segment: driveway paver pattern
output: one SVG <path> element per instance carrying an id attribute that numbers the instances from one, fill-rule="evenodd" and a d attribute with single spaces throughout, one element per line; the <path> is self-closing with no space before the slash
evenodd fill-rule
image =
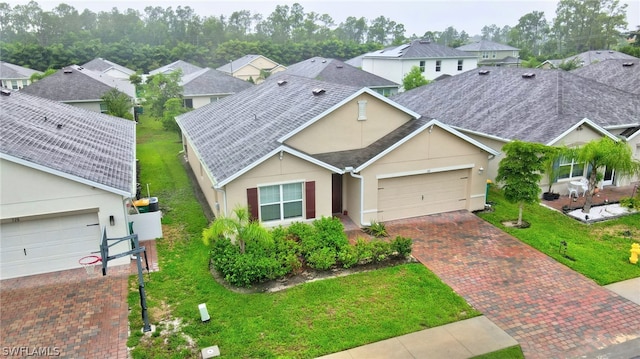
<path id="1" fill-rule="evenodd" d="M 384 223 L 391 236 L 402 235 L 414 239 L 412 255 L 426 266 L 475 308 L 519 342 L 526 358 L 577 358 L 613 345 L 640 338 L 640 322 L 636 315 L 640 310 L 640 306 L 616 294 L 507 234 L 469 212 L 459 211 Z"/>

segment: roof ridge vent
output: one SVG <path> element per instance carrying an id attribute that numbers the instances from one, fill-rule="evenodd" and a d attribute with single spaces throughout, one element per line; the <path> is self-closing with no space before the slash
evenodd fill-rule
<path id="1" fill-rule="evenodd" d="M 423 40 L 419 40 L 419 44 L 430 44 L 431 42 L 430 40 L 422 39 Z"/>
<path id="2" fill-rule="evenodd" d="M 7 89 L 2 88 L 1 90 L 0 88 L 0 95 L 5 96 L 9 96 L 11 95 L 11 91 Z"/>
<path id="3" fill-rule="evenodd" d="M 490 73 L 490 70 L 481 70 L 477 73 L 480 75 L 486 75 Z"/>
<path id="4" fill-rule="evenodd" d="M 337 66 L 336 64 L 336 68 L 340 69 L 344 67 L 342 64 L 338 64 Z"/>
<path id="5" fill-rule="evenodd" d="M 277 82 L 278 86 L 282 86 L 288 83 L 287 82 L 286 80 L 280 80 L 278 81 Z"/>
<path id="6" fill-rule="evenodd" d="M 533 78 L 535 77 L 535 73 L 523 73 L 522 76 L 522 78 Z"/>
<path id="7" fill-rule="evenodd" d="M 326 92 L 326 90 L 321 88 L 314 88 L 312 91 L 313 95 L 316 96 L 320 95 Z"/>
<path id="8" fill-rule="evenodd" d="M 622 63 L 622 66 L 625 67 L 630 67 L 634 65 L 634 63 L 632 62 L 626 62 Z"/>
<path id="9" fill-rule="evenodd" d="M 73 70 L 70 68 L 65 68 L 63 71 L 64 74 L 69 74 L 73 73 Z"/>
<path id="10" fill-rule="evenodd" d="M 609 53 L 612 54 L 615 52 L 613 50 L 609 50 Z"/>
<path id="11" fill-rule="evenodd" d="M 326 63 L 327 61 L 328 60 L 324 59 L 323 58 L 322 63 Z"/>
<path id="12" fill-rule="evenodd" d="M 596 54 L 600 54 L 602 52 L 600 51 L 596 51 Z"/>
<path id="13" fill-rule="evenodd" d="M 315 59 L 311 59 L 310 62 L 315 62 Z"/>

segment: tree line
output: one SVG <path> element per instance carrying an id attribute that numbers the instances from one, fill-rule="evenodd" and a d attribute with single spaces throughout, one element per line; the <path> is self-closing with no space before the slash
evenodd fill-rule
<path id="1" fill-rule="evenodd" d="M 80 11 L 69 5 L 61 3 L 50 11 L 45 11 L 34 1 L 13 7 L 7 3 L 0 3 L 0 52 L 2 60 L 42 71 L 74 64 L 82 64 L 99 56 L 143 73 L 179 59 L 199 65 L 215 68 L 247 54 L 262 54 L 285 66 L 315 56 L 321 56 L 344 60 L 393 44 L 401 44 L 416 38 L 426 38 L 440 44 L 456 47 L 480 38 L 511 45 L 521 49 L 521 57 L 560 58 L 591 49 L 610 49 L 624 43 L 627 23 L 625 17 L 626 4 L 620 4 L 618 0 L 560 0 L 553 22 L 547 20 L 544 13 L 535 11 L 522 16 L 515 26 L 487 25 L 474 37 L 451 26 L 441 31 L 426 31 L 420 35 L 407 35 L 403 24 L 382 16 L 370 20 L 351 16 L 337 25 L 329 15 L 305 11 L 301 4 L 279 5 L 266 17 L 247 10 L 233 12 L 230 16 L 200 16 L 189 6 L 166 7 L 148 6 L 142 11 L 131 9 L 94 12 L 88 9 Z"/>

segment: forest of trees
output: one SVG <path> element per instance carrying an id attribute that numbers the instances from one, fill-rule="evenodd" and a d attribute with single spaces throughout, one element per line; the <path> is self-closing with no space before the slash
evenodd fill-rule
<path id="1" fill-rule="evenodd" d="M 141 12 L 133 9 L 104 11 L 96 13 L 86 9 L 80 10 L 62 3 L 50 11 L 43 10 L 36 1 L 13 6 L 0 2 L 0 54 L 1 60 L 39 70 L 56 69 L 72 64 L 83 64 L 98 56 L 144 73 L 179 59 L 201 66 L 216 68 L 230 61 L 248 54 L 262 54 L 286 66 L 317 55 L 344 60 L 393 44 L 400 44 L 419 37 L 452 47 L 463 45 L 473 39 L 471 35 L 451 27 L 438 31 L 426 30 L 423 34 L 407 36 L 404 25 L 383 16 L 371 20 L 351 16 L 337 25 L 329 15 L 305 11 L 301 4 L 279 5 L 266 17 L 246 10 L 234 12 L 229 16 L 200 16 L 189 6 L 168 7 L 148 6 Z M 521 57 L 560 58 L 591 49 L 620 48 L 633 32 L 626 32 L 626 6 L 617 0 L 560 0 L 553 21 L 548 21 L 544 13 L 535 11 L 524 15 L 512 26 L 486 25 L 478 37 L 521 48 Z M 640 45 L 637 39 L 634 46 Z"/>

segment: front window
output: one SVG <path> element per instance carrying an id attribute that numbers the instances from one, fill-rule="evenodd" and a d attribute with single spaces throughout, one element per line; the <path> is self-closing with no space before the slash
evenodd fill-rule
<path id="1" fill-rule="evenodd" d="M 458 60 L 457 69 L 458 71 L 462 71 L 463 69 L 463 60 Z"/>
<path id="2" fill-rule="evenodd" d="M 425 60 L 421 60 L 420 63 L 420 70 L 421 72 L 425 72 L 426 61 Z"/>
<path id="3" fill-rule="evenodd" d="M 104 114 L 107 113 L 108 113 L 108 108 L 106 103 L 100 103 L 100 112 Z"/>
<path id="4" fill-rule="evenodd" d="M 558 179 L 567 179 L 583 177 L 584 175 L 584 171 L 585 163 L 577 163 L 575 159 L 561 158 L 559 163 L 558 174 Z"/>
<path id="5" fill-rule="evenodd" d="M 193 99 L 184 99 L 183 102 L 184 107 L 187 108 L 193 108 Z"/>
<path id="6" fill-rule="evenodd" d="M 12 87 L 12 89 L 16 90 L 17 88 L 18 90 L 18 85 L 17 80 L 13 80 L 11 81 Z"/>
<path id="7" fill-rule="evenodd" d="M 284 184 L 260 187 L 259 190 L 260 212 L 260 217 L 262 222 L 275 221 L 297 218 L 302 218 L 303 212 L 303 194 L 302 183 L 290 183 Z"/>
<path id="8" fill-rule="evenodd" d="M 488 59 L 489 57 L 489 56 L 488 52 L 484 51 L 483 53 L 482 51 L 482 58 L 484 59 Z"/>
<path id="9" fill-rule="evenodd" d="M 435 71 L 438 72 L 442 71 L 441 70 L 441 60 L 437 60 L 436 63 Z"/>

